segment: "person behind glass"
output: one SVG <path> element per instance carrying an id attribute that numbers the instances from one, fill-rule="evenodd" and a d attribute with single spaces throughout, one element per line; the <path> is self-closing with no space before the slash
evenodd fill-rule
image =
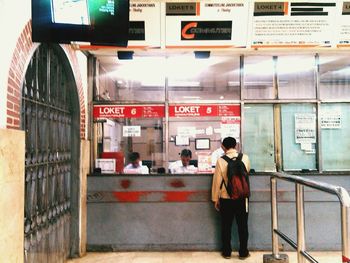
<path id="1" fill-rule="evenodd" d="M 187 149 L 183 149 L 180 154 L 180 160 L 174 162 L 169 165 L 169 169 L 172 174 L 181 173 L 179 174 L 188 173 L 194 173 L 198 170 L 197 169 L 194 165 L 191 165 L 189 164 L 192 157 L 192 153 L 191 150 Z"/>
<path id="2" fill-rule="evenodd" d="M 131 152 L 129 156 L 130 163 L 124 168 L 124 173 L 131 174 L 149 174 L 149 170 L 147 166 L 143 166 L 141 161 L 140 154 L 137 152 Z"/>
<path id="3" fill-rule="evenodd" d="M 221 187 L 224 179 L 227 186 L 227 169 L 228 163 L 223 158 L 219 158 L 217 161 L 213 178 L 212 187 L 212 200 L 214 203 L 215 209 L 220 212 L 221 218 L 221 229 L 222 251 L 222 256 L 225 258 L 230 258 L 232 250 L 231 243 L 231 230 L 234 217 L 236 217 L 236 221 L 238 230 L 239 242 L 239 258 L 244 259 L 250 256 L 247 246 L 248 242 L 248 198 L 244 198 L 235 200 L 231 199 L 225 187 Z M 227 156 L 230 158 L 238 157 L 238 153 L 236 149 L 236 140 L 232 137 L 226 137 L 222 142 L 222 148 Z M 247 155 L 243 154 L 242 160 L 248 172 L 250 171 L 250 162 Z"/>

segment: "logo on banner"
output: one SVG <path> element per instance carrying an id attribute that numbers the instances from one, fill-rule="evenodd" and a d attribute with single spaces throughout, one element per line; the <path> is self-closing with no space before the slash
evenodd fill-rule
<path id="1" fill-rule="evenodd" d="M 231 40 L 232 28 L 232 21 L 181 21 L 181 40 Z"/>

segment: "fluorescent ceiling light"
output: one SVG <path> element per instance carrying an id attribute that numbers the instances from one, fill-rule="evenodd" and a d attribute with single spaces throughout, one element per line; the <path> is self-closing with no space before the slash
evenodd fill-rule
<path id="1" fill-rule="evenodd" d="M 173 87 L 200 87 L 200 82 L 196 81 L 169 81 L 168 86 Z"/>
<path id="2" fill-rule="evenodd" d="M 184 99 L 199 99 L 202 97 L 196 96 L 183 96 Z"/>

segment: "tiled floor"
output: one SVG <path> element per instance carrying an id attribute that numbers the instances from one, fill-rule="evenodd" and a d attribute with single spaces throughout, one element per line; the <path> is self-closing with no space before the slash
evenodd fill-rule
<path id="1" fill-rule="evenodd" d="M 141 263 L 210 263 L 214 262 L 221 263 L 243 262 L 248 263 L 263 263 L 263 254 L 271 254 L 271 252 L 260 252 L 251 252 L 251 256 L 245 260 L 238 259 L 238 255 L 236 253 L 232 253 L 231 259 L 226 259 L 222 258 L 219 252 L 127 252 L 93 253 L 89 253 L 84 257 L 77 259 L 72 259 L 67 262 L 70 263 Z M 309 252 L 319 263 L 341 263 L 341 252 Z M 289 263 L 297 263 L 296 252 L 282 252 L 289 256 Z M 306 259 L 305 262 L 309 262 Z"/>

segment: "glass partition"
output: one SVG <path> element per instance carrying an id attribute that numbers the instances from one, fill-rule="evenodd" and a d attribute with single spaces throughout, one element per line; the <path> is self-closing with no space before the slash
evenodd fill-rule
<path id="1" fill-rule="evenodd" d="M 340 56 L 320 55 L 319 61 L 320 61 L 319 69 L 320 79 L 320 95 L 321 99 L 326 99 L 339 100 L 350 99 L 350 71 L 349 56 Z"/>
<path id="2" fill-rule="evenodd" d="M 272 99 L 275 97 L 273 83 L 274 68 L 273 57 L 271 56 L 248 56 L 244 58 L 244 84 L 243 95 L 244 99 Z"/>
<path id="3" fill-rule="evenodd" d="M 328 104 L 321 104 L 321 112 L 320 117 L 321 125 L 322 151 L 323 169 L 326 171 L 350 171 L 350 156 L 349 152 L 350 146 L 350 103 L 330 103 Z"/>
<path id="4" fill-rule="evenodd" d="M 282 148 L 283 170 L 287 171 L 290 170 L 316 170 L 316 144 L 317 140 L 316 123 L 316 109 L 315 105 L 309 104 L 289 104 L 285 105 L 281 105 L 282 133 Z"/>
<path id="5" fill-rule="evenodd" d="M 240 56 L 211 56 L 206 59 L 195 59 L 192 53 L 191 54 L 178 57 L 167 57 L 168 95 L 170 102 L 178 102 L 209 101 L 240 100 Z"/>
<path id="6" fill-rule="evenodd" d="M 251 163 L 251 168 L 258 172 L 276 171 L 274 148 L 274 138 L 273 109 L 273 105 L 268 105 L 250 104 L 244 106 L 244 118 L 243 127 L 244 141 L 244 145 L 243 149 L 245 153 L 249 155 Z"/>
<path id="7" fill-rule="evenodd" d="M 130 102 L 134 103 L 139 102 L 164 102 L 165 98 L 165 75 L 163 71 L 165 70 L 165 58 L 159 57 L 136 57 L 131 60 L 119 60 L 117 66 L 109 69 L 108 73 L 105 69 L 100 68 L 100 74 L 98 81 L 99 101 L 107 101 Z"/>
<path id="8" fill-rule="evenodd" d="M 278 87 L 278 97 L 281 99 L 316 99 L 315 63 L 315 59 L 313 55 L 291 56 L 285 56 L 278 56 L 277 63 Z"/>

